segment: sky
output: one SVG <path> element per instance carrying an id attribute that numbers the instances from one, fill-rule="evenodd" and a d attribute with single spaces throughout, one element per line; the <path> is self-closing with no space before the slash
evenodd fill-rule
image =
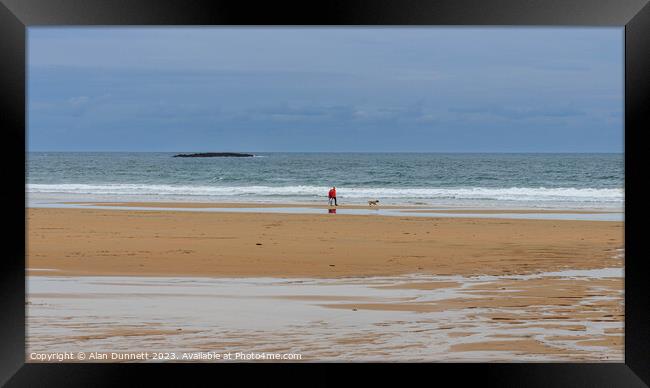
<path id="1" fill-rule="evenodd" d="M 622 27 L 594 28 L 441 27 L 343 28 L 204 27 L 200 28 L 111 28 L 29 27 L 28 32 L 28 151 L 114 151 L 387 152 L 623 152 L 624 32 Z"/>

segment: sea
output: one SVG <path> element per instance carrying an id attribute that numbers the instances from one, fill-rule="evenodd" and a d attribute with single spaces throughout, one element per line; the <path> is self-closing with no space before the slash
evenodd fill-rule
<path id="1" fill-rule="evenodd" d="M 611 209 L 622 212 L 624 204 L 624 159 L 622 153 L 574 154 L 520 153 L 255 153 L 254 157 L 176 158 L 172 152 L 28 152 L 27 156 L 26 195 L 28 202 L 48 200 L 63 201 L 162 201 L 300 203 L 326 203 L 329 188 L 336 185 L 339 204 L 363 204 L 370 200 L 377 200 L 386 205 L 423 205 L 464 208 L 492 208 Z"/>

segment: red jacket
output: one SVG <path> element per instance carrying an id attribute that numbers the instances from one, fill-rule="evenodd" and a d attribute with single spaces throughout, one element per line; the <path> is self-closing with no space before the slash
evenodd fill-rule
<path id="1" fill-rule="evenodd" d="M 328 194 L 329 198 L 333 198 L 336 197 L 336 190 L 334 189 L 330 189 Z"/>

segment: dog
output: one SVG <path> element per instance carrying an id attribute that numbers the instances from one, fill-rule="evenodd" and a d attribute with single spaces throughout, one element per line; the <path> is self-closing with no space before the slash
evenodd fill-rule
<path id="1" fill-rule="evenodd" d="M 372 201 L 368 201 L 368 205 L 371 206 L 378 206 L 379 200 L 370 200 Z"/>

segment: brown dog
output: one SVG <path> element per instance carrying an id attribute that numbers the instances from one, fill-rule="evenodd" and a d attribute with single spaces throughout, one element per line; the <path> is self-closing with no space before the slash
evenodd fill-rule
<path id="1" fill-rule="evenodd" d="M 368 201 L 369 206 L 378 206 L 379 200 L 371 200 L 373 201 Z"/>

